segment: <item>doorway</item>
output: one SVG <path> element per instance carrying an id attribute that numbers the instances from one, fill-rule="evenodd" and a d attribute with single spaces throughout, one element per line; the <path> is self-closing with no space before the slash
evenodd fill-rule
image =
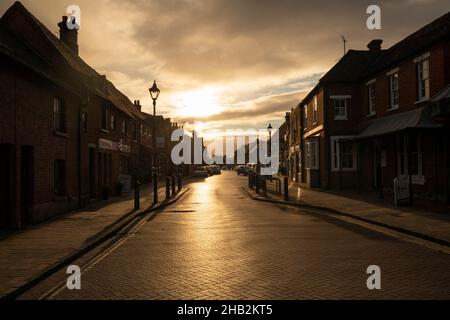
<path id="1" fill-rule="evenodd" d="M 29 146 L 23 146 L 21 147 L 20 184 L 21 195 L 20 202 L 22 227 L 33 223 L 33 218 L 32 214 L 33 208 L 33 204 L 34 196 L 33 198 L 34 184 L 34 151 L 33 147 Z"/>
<path id="2" fill-rule="evenodd" d="M 0 147 L 0 230 L 4 230 L 9 229 L 13 227 L 12 222 L 13 213 L 14 209 L 15 181 L 15 171 L 14 150 L 14 146 L 9 144 L 1 144 Z"/>

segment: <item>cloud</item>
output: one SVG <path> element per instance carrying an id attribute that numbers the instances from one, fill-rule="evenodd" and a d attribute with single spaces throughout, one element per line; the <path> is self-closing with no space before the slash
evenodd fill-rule
<path id="1" fill-rule="evenodd" d="M 384 47 L 389 46 L 448 11 L 448 0 L 388 0 L 384 1 L 358 0 L 341 1 L 255 0 L 76 0 L 81 9 L 82 23 L 79 37 L 81 57 L 98 71 L 105 74 L 132 100 L 140 99 L 145 111 L 150 111 L 152 106 L 148 93 L 148 88 L 156 78 L 162 91 L 158 106 L 158 112 L 181 122 L 199 120 L 212 128 L 227 125 L 238 127 L 261 125 L 265 122 L 277 120 L 281 123 L 284 113 L 298 102 L 303 92 L 312 87 L 315 81 L 342 56 L 341 33 L 346 36 L 349 48 L 363 49 L 372 38 L 384 38 Z M 211 87 L 215 88 L 217 99 L 222 105 L 222 112 L 203 119 L 188 118 L 180 115 L 174 97 L 190 91 L 196 91 Z M 73 0 L 22 0 L 23 4 L 56 34 L 56 24 Z M 382 10 L 382 30 L 375 31 L 366 29 L 367 5 L 378 3 Z M 13 4 L 14 0 L 3 0 L 0 4 L 0 13 Z"/>

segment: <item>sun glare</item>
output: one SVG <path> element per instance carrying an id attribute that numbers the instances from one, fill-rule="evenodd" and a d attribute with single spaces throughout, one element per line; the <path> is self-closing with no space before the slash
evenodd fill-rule
<path id="1" fill-rule="evenodd" d="M 216 89 L 212 88 L 203 88 L 198 90 L 190 92 L 185 92 L 178 94 L 175 99 L 176 107 L 180 116 L 197 117 L 205 117 L 220 113 L 222 109 L 220 105 Z"/>

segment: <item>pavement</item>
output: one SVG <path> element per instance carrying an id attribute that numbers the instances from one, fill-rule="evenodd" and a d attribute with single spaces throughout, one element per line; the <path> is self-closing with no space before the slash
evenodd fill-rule
<path id="1" fill-rule="evenodd" d="M 73 262 L 82 268 L 81 281 L 81 290 L 69 290 L 65 285 L 67 275 L 61 270 L 26 294 L 22 299 L 34 299 L 51 290 L 45 298 L 60 300 L 95 299 L 245 299 L 450 299 L 450 255 L 324 214 L 314 214 L 301 208 L 252 200 L 242 189 L 247 185 L 246 177 L 239 177 L 233 172 L 223 172 L 222 175 L 191 183 L 188 192 L 176 203 L 160 211 L 151 218 L 142 220 L 137 226 L 117 236 L 112 243 L 91 257 L 84 257 Z M 367 267 L 377 265 L 381 270 L 381 290 L 368 290 L 366 283 L 368 278 Z"/>
<path id="2" fill-rule="evenodd" d="M 413 235 L 443 245 L 450 246 L 450 207 L 443 204 L 432 206 L 428 203 L 429 209 L 424 204 L 414 207 L 396 207 L 390 204 L 386 201 L 377 200 L 373 194 L 358 194 L 354 192 L 328 192 L 301 188 L 294 183 L 290 183 L 289 188 L 289 202 L 301 206 L 327 209 L 369 222 Z M 282 196 L 278 195 L 274 192 L 276 189 L 275 182 L 268 182 L 268 190 L 267 199 L 279 201 L 284 201 Z M 257 195 L 251 189 L 253 195 Z"/>
<path id="3" fill-rule="evenodd" d="M 70 258 L 111 232 L 130 216 L 138 214 L 152 206 L 153 198 L 153 192 L 150 185 L 141 186 L 141 210 L 134 211 L 134 193 L 128 196 L 112 198 L 111 200 L 96 203 L 83 210 L 75 211 L 59 216 L 53 219 L 35 226 L 30 227 L 7 236 L 0 240 L 0 297 L 6 296 L 17 289 L 27 285 L 55 267 L 60 263 Z M 159 201 L 165 200 L 165 188 L 161 182 L 158 189 Z"/>

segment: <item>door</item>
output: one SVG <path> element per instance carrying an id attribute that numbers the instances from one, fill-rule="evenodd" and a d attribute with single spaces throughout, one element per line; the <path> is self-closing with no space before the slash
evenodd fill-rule
<path id="1" fill-rule="evenodd" d="M 373 146 L 373 162 L 372 160 L 373 166 L 373 187 L 378 190 L 381 186 L 381 151 L 379 147 L 379 143 L 376 141 L 374 141 Z"/>
<path id="2" fill-rule="evenodd" d="M 447 168 L 446 170 L 447 172 L 447 203 L 449 203 L 450 205 L 450 147 L 448 143 L 446 143 L 447 155 L 446 154 L 447 162 L 446 160 L 447 166 L 446 164 Z M 449 140 L 447 137 L 447 141 Z"/>
<path id="3" fill-rule="evenodd" d="M 90 198 L 92 199 L 96 198 L 96 167 L 95 169 L 96 164 L 95 157 L 96 149 L 94 148 L 89 148 L 89 190 Z"/>
<path id="4" fill-rule="evenodd" d="M 0 230 L 8 229 L 12 227 L 12 220 L 14 204 L 15 184 L 14 153 L 14 146 L 7 144 L 2 144 L 0 147 Z"/>
<path id="5" fill-rule="evenodd" d="M 20 172 L 21 194 L 21 217 L 22 225 L 25 226 L 33 223 L 32 214 L 33 203 L 34 175 L 34 156 L 33 147 L 29 146 L 22 146 L 21 149 L 21 168 Z"/>

